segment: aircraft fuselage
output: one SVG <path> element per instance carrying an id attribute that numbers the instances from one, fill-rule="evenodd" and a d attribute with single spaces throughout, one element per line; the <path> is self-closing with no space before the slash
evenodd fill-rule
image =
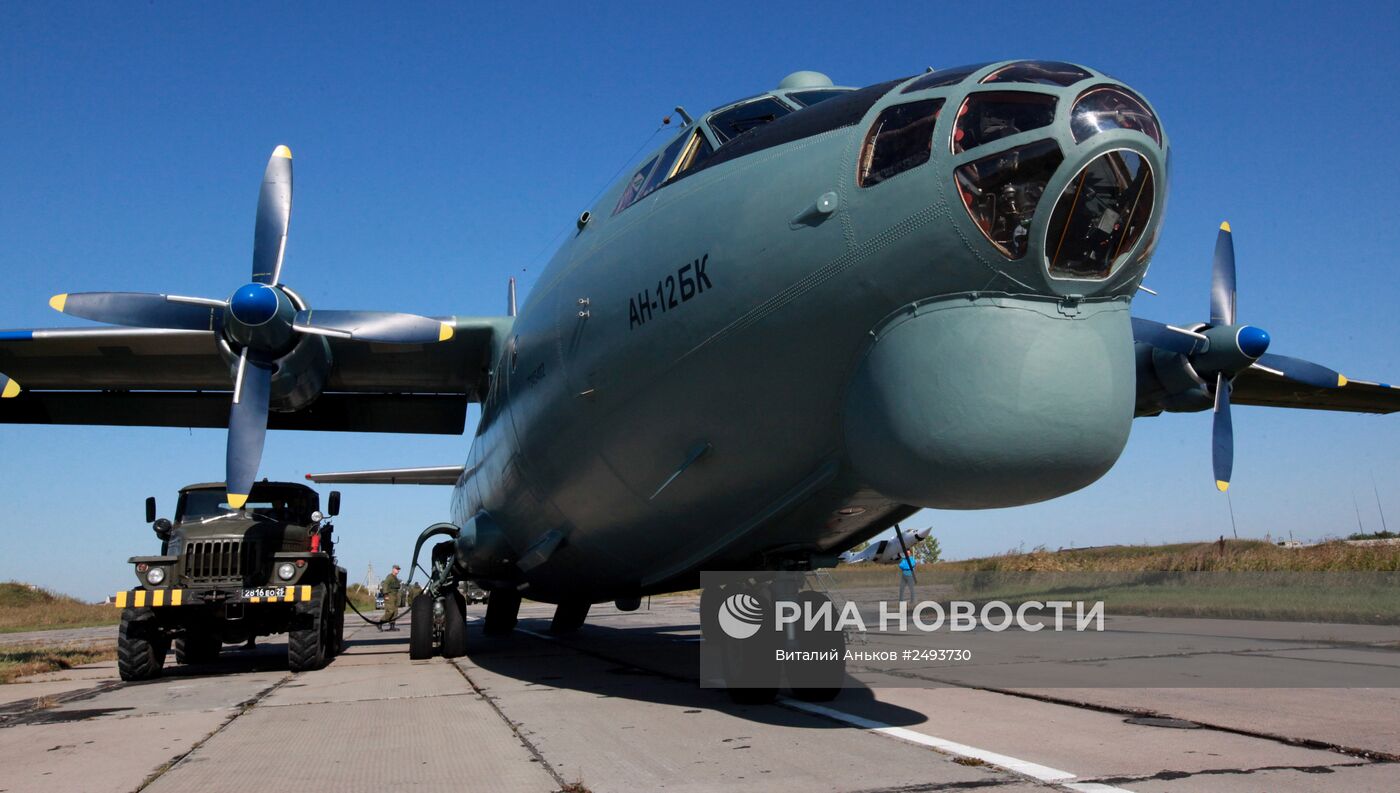
<path id="1" fill-rule="evenodd" d="M 1126 442 L 1134 411 L 1135 366 L 1128 308 L 1155 245 L 1166 191 L 1166 138 L 1123 125 L 1086 133 L 1075 103 L 1102 86 L 1137 97 L 1115 80 L 1093 72 L 1069 85 L 982 81 L 1005 66 L 979 68 L 959 82 L 904 92 L 921 77 L 885 84 L 856 122 L 764 146 L 675 178 L 614 215 L 632 174 L 608 190 L 550 262 L 520 311 L 502 352 L 452 510 L 459 526 L 484 512 L 506 539 L 483 577 L 513 575 L 536 600 L 601 600 L 693 587 L 699 570 L 809 564 L 877 533 L 921 507 L 981 510 L 1053 499 L 1091 484 L 1114 464 Z M 904 116 L 937 110 L 925 163 L 889 165 L 880 131 L 904 122 L 895 105 L 915 105 Z M 814 105 L 745 135 L 791 128 Z M 1019 103 L 1052 110 L 1046 126 L 1037 123 Z M 1063 260 L 1067 244 L 1082 249 L 1081 260 Z"/>

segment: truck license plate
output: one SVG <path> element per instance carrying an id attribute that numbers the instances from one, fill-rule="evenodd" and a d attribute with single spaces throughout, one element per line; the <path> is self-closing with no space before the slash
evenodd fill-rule
<path id="1" fill-rule="evenodd" d="M 266 599 L 283 599 L 285 592 L 285 588 L 281 587 L 266 587 L 262 588 L 246 588 L 242 590 L 243 599 L 249 599 L 255 597 Z"/>

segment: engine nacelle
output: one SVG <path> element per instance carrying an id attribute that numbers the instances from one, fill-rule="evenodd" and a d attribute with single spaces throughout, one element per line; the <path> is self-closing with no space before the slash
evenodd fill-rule
<path id="1" fill-rule="evenodd" d="M 1157 415 L 1162 412 L 1195 412 L 1211 408 L 1214 401 L 1207 382 L 1196 370 L 1187 356 L 1153 347 L 1143 343 L 1136 343 L 1135 350 L 1137 375 L 1136 384 L 1136 415 Z"/>

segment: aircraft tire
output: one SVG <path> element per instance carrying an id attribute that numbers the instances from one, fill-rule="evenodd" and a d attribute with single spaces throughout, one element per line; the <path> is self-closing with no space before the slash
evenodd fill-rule
<path id="1" fill-rule="evenodd" d="M 174 641 L 175 656 L 177 663 L 185 665 L 199 665 L 211 663 L 217 660 L 222 644 L 218 635 L 212 633 L 191 631 Z"/>
<path id="2" fill-rule="evenodd" d="M 443 657 L 449 659 L 465 656 L 467 651 L 467 643 L 464 599 L 459 592 L 453 591 L 444 600 L 444 623 L 441 647 Z"/>
<path id="3" fill-rule="evenodd" d="M 419 594 L 410 605 L 410 625 L 409 656 L 411 660 L 425 660 L 433 657 L 435 653 L 433 622 L 433 598 L 426 594 Z"/>
<path id="4" fill-rule="evenodd" d="M 120 678 L 125 681 L 138 681 L 151 679 L 160 676 L 169 647 L 169 642 L 158 634 L 154 629 L 151 609 L 123 609 L 118 638 L 118 665 Z"/>
<path id="5" fill-rule="evenodd" d="M 769 631 L 761 631 L 745 639 L 734 639 L 726 636 L 722 644 L 724 676 L 727 681 L 738 677 L 741 669 L 747 685 L 743 686 L 730 686 L 725 689 L 732 702 L 742 705 L 757 705 L 773 703 L 778 697 L 782 668 L 776 658 L 777 640 Z M 749 594 L 759 600 L 765 614 L 772 615 L 773 599 L 761 590 L 750 590 Z"/>
<path id="6" fill-rule="evenodd" d="M 321 668 L 327 662 L 330 631 L 328 630 L 329 612 L 325 585 L 317 585 L 313 590 L 312 600 L 295 606 L 293 629 L 288 631 L 288 668 L 294 672 L 310 671 Z"/>
<path id="7" fill-rule="evenodd" d="M 521 600 L 520 594 L 514 590 L 499 589 L 491 592 L 487 605 L 484 623 L 484 631 L 487 636 L 502 636 L 509 635 L 516 627 Z"/>
<path id="8" fill-rule="evenodd" d="M 552 635 L 563 635 L 576 632 L 585 622 L 591 606 L 588 602 L 568 602 L 557 605 L 549 630 Z"/>
<path id="9" fill-rule="evenodd" d="M 793 697 L 805 702 L 826 702 L 835 699 L 841 692 L 846 675 L 845 650 L 845 633 L 839 630 L 823 631 L 798 631 L 796 649 L 801 651 L 822 652 L 836 651 L 836 661 L 804 662 L 796 661 L 784 664 L 784 672 Z M 830 598 L 821 592 L 805 591 L 798 594 L 798 601 L 803 604 L 804 613 L 808 613 L 806 603 L 810 602 L 813 614 L 830 602 Z"/>

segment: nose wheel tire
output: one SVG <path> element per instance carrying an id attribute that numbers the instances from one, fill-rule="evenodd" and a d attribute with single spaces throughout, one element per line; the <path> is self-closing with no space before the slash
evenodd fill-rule
<path id="1" fill-rule="evenodd" d="M 435 653 L 433 619 L 433 598 L 425 594 L 419 594 L 410 605 L 410 627 L 409 656 L 411 660 L 422 660 L 432 658 Z"/>
<path id="2" fill-rule="evenodd" d="M 138 681 L 151 679 L 160 675 L 169 647 L 169 641 L 155 630 L 153 616 L 150 609 L 123 609 L 118 638 L 118 668 L 121 679 L 127 681 Z"/>
<path id="3" fill-rule="evenodd" d="M 467 651 L 467 646 L 465 616 L 465 602 L 461 594 L 454 590 L 444 599 L 444 620 L 441 643 L 442 656 L 449 659 L 464 656 Z"/>

